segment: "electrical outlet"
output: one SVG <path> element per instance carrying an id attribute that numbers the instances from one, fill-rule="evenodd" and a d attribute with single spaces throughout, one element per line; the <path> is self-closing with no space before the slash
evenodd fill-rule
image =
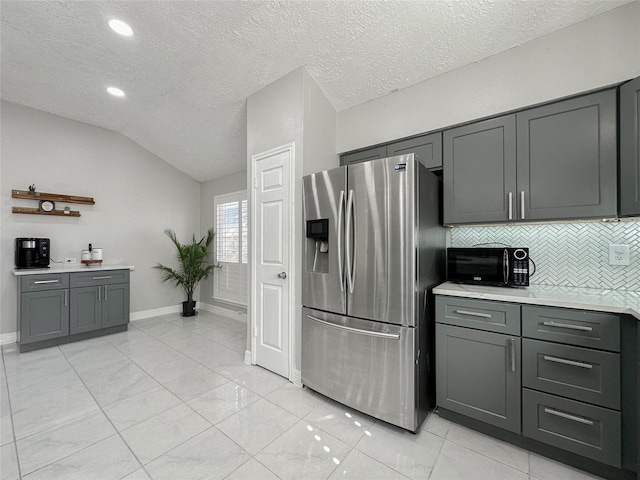
<path id="1" fill-rule="evenodd" d="M 64 263 L 70 264 L 74 264 L 78 262 L 77 261 L 76 258 L 72 257 L 69 257 L 64 259 Z"/>
<path id="2" fill-rule="evenodd" d="M 629 253 L 629 246 L 620 244 L 609 244 L 609 265 L 621 265 L 626 266 L 630 264 Z"/>

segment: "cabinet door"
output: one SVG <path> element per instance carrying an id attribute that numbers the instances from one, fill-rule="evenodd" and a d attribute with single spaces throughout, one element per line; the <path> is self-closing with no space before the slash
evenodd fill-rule
<path id="1" fill-rule="evenodd" d="M 375 147 L 351 153 L 348 153 L 340 156 L 340 166 L 348 165 L 365 162 L 382 158 L 384 158 L 387 156 L 386 151 L 386 146 L 382 145 L 384 146 Z"/>
<path id="2" fill-rule="evenodd" d="M 617 212 L 617 200 L 616 93 L 614 89 L 522 111 L 517 114 L 517 169 L 518 219 L 541 220 L 616 216 Z"/>
<path id="3" fill-rule="evenodd" d="M 514 216 L 516 176 L 515 114 L 475 123 L 445 131 L 443 138 L 443 203 L 445 224 L 458 224 L 503 221 L 510 220 Z"/>
<path id="4" fill-rule="evenodd" d="M 129 283 L 123 284 L 107 285 L 103 286 L 102 311 L 102 328 L 106 328 L 125 324 L 129 322 Z"/>
<path id="5" fill-rule="evenodd" d="M 96 330 L 101 328 L 102 287 L 82 287 L 71 289 L 70 322 L 70 334 L 74 334 Z"/>
<path id="6" fill-rule="evenodd" d="M 69 289 L 57 289 L 48 291 L 21 293 L 20 298 L 20 344 L 24 344 L 69 335 Z"/>
<path id="7" fill-rule="evenodd" d="M 520 367 L 521 338 L 441 324 L 436 324 L 436 398 L 438 406 L 516 433 L 521 432 L 521 390 Z"/>
<path id="8" fill-rule="evenodd" d="M 442 133 L 438 132 L 388 144 L 386 148 L 386 154 L 388 157 L 413 153 L 415 154 L 417 159 L 426 167 L 430 169 L 442 167 Z"/>
<path id="9" fill-rule="evenodd" d="M 640 215 L 640 119 L 639 115 L 640 109 L 640 77 L 620 86 L 620 210 L 620 215 Z"/>

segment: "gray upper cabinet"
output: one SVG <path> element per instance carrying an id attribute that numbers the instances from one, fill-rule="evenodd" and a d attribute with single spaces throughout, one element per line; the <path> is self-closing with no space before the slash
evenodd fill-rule
<path id="1" fill-rule="evenodd" d="M 483 121 L 445 131 L 443 141 L 444 224 L 485 223 L 511 221 L 529 221 L 610 217 L 617 215 L 616 90 L 612 89 L 531 109 L 514 114 Z"/>
<path id="2" fill-rule="evenodd" d="M 617 216 L 616 90 L 612 89 L 523 111 L 517 114 L 517 166 L 518 220 L 545 220 Z"/>
<path id="3" fill-rule="evenodd" d="M 640 77 L 620 86 L 620 180 L 619 184 L 620 192 L 620 215 L 640 215 L 640 120 L 639 116 L 640 108 Z"/>
<path id="4" fill-rule="evenodd" d="M 508 115 L 444 131 L 443 139 L 443 192 L 444 224 L 454 224 L 506 221 L 514 216 L 515 200 L 516 168 L 515 115 Z"/>
<path id="5" fill-rule="evenodd" d="M 340 156 L 340 164 L 341 166 L 364 162 L 384 158 L 386 157 L 386 146 L 382 145 L 384 146 L 375 147 L 351 153 L 349 153 Z"/>
<path id="6" fill-rule="evenodd" d="M 386 157 L 414 153 L 417 159 L 426 167 L 430 169 L 438 168 L 442 167 L 442 132 L 434 133 L 396 142 L 391 143 L 386 146 Z"/>
<path id="7" fill-rule="evenodd" d="M 438 169 L 442 167 L 442 132 L 438 132 L 389 143 L 389 144 L 345 154 L 340 156 L 340 164 L 341 166 L 370 161 L 388 157 L 407 154 L 414 153 L 419 161 L 426 167 L 430 169 Z"/>

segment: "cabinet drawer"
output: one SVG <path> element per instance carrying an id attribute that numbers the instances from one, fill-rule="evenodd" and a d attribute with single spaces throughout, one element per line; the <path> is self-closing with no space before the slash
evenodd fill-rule
<path id="1" fill-rule="evenodd" d="M 617 315 L 595 312 L 544 307 L 522 306 L 522 335 L 526 337 L 552 341 L 561 343 L 620 352 L 620 321 Z"/>
<path id="2" fill-rule="evenodd" d="M 520 306 L 507 303 L 482 300 L 473 300 L 455 297 L 436 296 L 436 322 L 511 335 L 520 335 L 521 328 L 520 323 Z"/>
<path id="3" fill-rule="evenodd" d="M 22 276 L 20 280 L 20 291 L 23 292 L 42 291 L 47 290 L 67 288 L 69 287 L 69 274 L 40 274 L 34 275 Z"/>
<path id="4" fill-rule="evenodd" d="M 556 394 L 614 409 L 620 409 L 620 354 L 563 345 L 528 339 L 523 339 L 523 377 L 522 382 L 524 386 L 550 393 Z"/>
<path id="5" fill-rule="evenodd" d="M 130 270 L 99 270 L 97 271 L 79 273 L 72 273 L 70 280 L 71 287 L 95 286 L 99 285 L 123 283 L 129 283 Z"/>
<path id="6" fill-rule="evenodd" d="M 552 445 L 588 458 L 620 468 L 621 464 L 621 413 L 614 411 L 523 388 L 522 396 L 523 404 L 523 432 L 524 436 Z"/>

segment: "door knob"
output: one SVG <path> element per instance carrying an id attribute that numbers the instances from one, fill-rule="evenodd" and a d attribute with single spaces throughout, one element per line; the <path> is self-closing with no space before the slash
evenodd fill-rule
<path id="1" fill-rule="evenodd" d="M 282 272 L 277 275 L 278 277 L 278 278 L 282 279 L 286 279 L 287 277 L 287 276 L 286 272 Z"/>

